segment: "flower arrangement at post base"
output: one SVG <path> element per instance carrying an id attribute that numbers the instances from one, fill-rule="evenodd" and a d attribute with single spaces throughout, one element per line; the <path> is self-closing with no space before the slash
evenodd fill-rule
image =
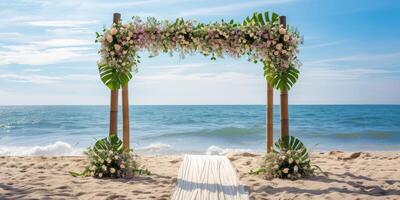
<path id="1" fill-rule="evenodd" d="M 257 175 L 261 174 L 265 175 L 266 179 L 278 178 L 289 179 L 295 180 L 304 177 L 312 176 L 317 173 L 317 170 L 322 173 L 321 168 L 316 165 L 312 165 L 309 157 L 309 153 L 303 143 L 298 139 L 292 136 L 289 136 L 279 140 L 275 144 L 276 149 L 273 149 L 271 152 L 266 154 L 263 160 L 261 167 L 255 171 L 251 170 L 249 174 Z"/>
<path id="2" fill-rule="evenodd" d="M 89 165 L 85 167 L 84 171 L 80 173 L 70 172 L 71 176 L 91 176 L 100 178 L 104 177 L 119 178 L 129 178 L 137 174 L 151 174 L 147 169 L 141 169 L 137 161 L 138 157 L 132 154 L 132 150 L 126 151 L 124 150 L 122 142 L 116 135 L 110 135 L 109 137 L 98 140 L 93 147 L 89 147 L 85 153 L 88 157 Z"/>

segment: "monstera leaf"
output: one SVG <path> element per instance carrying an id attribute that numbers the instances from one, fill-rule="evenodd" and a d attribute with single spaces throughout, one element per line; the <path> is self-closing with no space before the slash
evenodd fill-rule
<path id="1" fill-rule="evenodd" d="M 292 136 L 287 136 L 285 137 L 284 137 L 275 142 L 275 148 L 277 148 L 272 151 L 277 152 L 278 152 L 284 149 L 284 150 L 288 151 L 288 150 L 292 151 L 296 151 L 300 153 L 300 158 L 301 158 L 303 162 L 309 162 L 309 156 L 307 150 L 307 149 L 305 146 L 299 139 Z"/>
<path id="2" fill-rule="evenodd" d="M 264 62 L 264 75 L 268 82 L 275 88 L 280 90 L 281 91 L 287 91 L 291 89 L 291 88 L 296 82 L 299 76 L 299 70 L 292 66 L 288 66 L 290 67 L 284 71 L 278 72 L 274 71 L 273 73 L 270 72 L 269 63 Z"/>
<path id="3" fill-rule="evenodd" d="M 123 151 L 124 150 L 122 141 L 115 135 L 110 135 L 109 137 L 105 138 L 99 140 L 95 143 L 94 148 L 96 152 L 106 152 L 111 151 L 115 152 L 122 153 Z"/>
<path id="4" fill-rule="evenodd" d="M 106 86 L 112 90 L 115 90 L 121 88 L 121 87 L 126 85 L 132 77 L 131 71 L 130 73 L 129 71 L 123 72 L 119 72 L 115 69 L 107 65 L 103 64 L 99 64 L 98 66 L 101 80 Z"/>

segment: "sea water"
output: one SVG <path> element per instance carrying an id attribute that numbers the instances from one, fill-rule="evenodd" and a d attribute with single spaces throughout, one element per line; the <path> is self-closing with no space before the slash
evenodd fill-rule
<path id="1" fill-rule="evenodd" d="M 263 152 L 265 148 L 265 105 L 198 105 L 193 106 L 130 106 L 131 145 L 138 154 L 182 154 L 187 153 L 206 154 L 221 154 L 244 151 Z M 79 155 L 97 139 L 108 136 L 109 120 L 109 106 L 0 106 L 0 155 Z M 289 109 L 290 121 L 290 134 L 299 138 L 313 151 L 345 150 L 352 151 L 400 151 L 400 105 L 290 105 Z M 278 139 L 280 134 L 279 115 L 279 106 L 274 106 L 274 138 Z M 121 113 L 119 113 L 119 133 L 122 133 Z"/>

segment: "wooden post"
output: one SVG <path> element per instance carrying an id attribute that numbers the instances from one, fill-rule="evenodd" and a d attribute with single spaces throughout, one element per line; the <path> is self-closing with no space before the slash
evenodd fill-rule
<path id="1" fill-rule="evenodd" d="M 128 87 L 128 83 L 127 85 L 122 87 L 122 93 L 123 119 L 123 145 L 125 150 L 129 151 L 130 147 L 130 134 L 129 115 L 129 102 Z"/>
<path id="2" fill-rule="evenodd" d="M 124 85 L 126 86 L 122 86 L 122 102 L 123 122 L 123 136 L 122 141 L 123 139 L 123 145 L 125 150 L 129 150 L 130 148 L 130 134 L 129 115 L 129 105 L 128 84 Z M 118 22 L 120 20 L 121 16 L 119 13 L 114 13 L 114 23 Z"/>
<path id="3" fill-rule="evenodd" d="M 110 110 L 110 126 L 109 135 L 116 134 L 114 135 L 118 135 L 118 130 L 117 126 L 118 122 L 118 96 L 119 90 L 117 89 L 115 90 L 111 90 Z M 114 13 L 113 18 L 113 23 L 117 23 L 120 19 L 121 15 L 118 13 Z"/>
<path id="4" fill-rule="evenodd" d="M 267 120 L 267 151 L 268 153 L 271 152 L 273 143 L 273 88 L 271 84 L 267 83 L 267 114 L 266 112 Z"/>
<path id="5" fill-rule="evenodd" d="M 289 127 L 288 114 L 289 116 L 288 109 L 288 91 L 286 90 L 282 90 L 280 96 L 281 120 L 281 138 L 288 136 L 289 136 Z M 281 16 L 280 15 L 279 20 L 280 25 L 283 25 L 284 28 L 286 28 L 286 16 Z"/>

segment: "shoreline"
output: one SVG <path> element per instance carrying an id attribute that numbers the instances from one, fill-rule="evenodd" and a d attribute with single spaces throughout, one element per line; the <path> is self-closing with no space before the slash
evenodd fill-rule
<path id="1" fill-rule="evenodd" d="M 68 171 L 81 171 L 87 162 L 85 156 L 0 156 L 0 195 L 6 199 L 17 199 L 40 198 L 48 197 L 53 198 L 84 199 L 107 199 L 111 198 L 126 199 L 169 199 L 174 190 L 177 173 L 183 157 L 182 155 L 154 155 L 152 156 L 140 156 L 141 163 L 153 173 L 149 176 L 138 176 L 131 179 L 98 179 L 90 177 L 80 178 L 75 178 L 69 175 Z M 247 153 L 231 153 L 227 155 L 236 170 L 242 184 L 246 185 L 249 192 L 250 199 L 338 199 L 396 199 L 400 193 L 400 152 L 381 152 L 371 151 L 365 152 L 332 151 L 328 152 L 312 152 L 311 157 L 312 163 L 320 166 L 324 172 L 328 173 L 327 177 L 320 175 L 294 181 L 277 179 L 266 180 L 261 176 L 248 175 L 249 170 L 257 168 L 262 156 L 257 154 Z"/>

